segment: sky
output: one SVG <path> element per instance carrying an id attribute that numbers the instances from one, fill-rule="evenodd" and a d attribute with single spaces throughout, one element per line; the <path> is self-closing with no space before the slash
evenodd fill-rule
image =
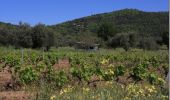
<path id="1" fill-rule="evenodd" d="M 164 11 L 168 11 L 169 10 L 168 5 L 168 0 L 0 0 L 0 22 L 12 23 L 13 24 L 18 24 L 20 21 L 28 23 L 32 25 L 36 25 L 38 23 L 42 23 L 48 25 L 52 25 L 60 23 L 78 18 L 95 14 L 109 12 L 122 9 L 129 8 L 139 9 L 140 10 L 150 12 Z"/>

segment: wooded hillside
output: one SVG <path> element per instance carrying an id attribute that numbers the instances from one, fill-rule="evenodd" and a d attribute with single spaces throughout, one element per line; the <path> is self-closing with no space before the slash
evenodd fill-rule
<path id="1" fill-rule="evenodd" d="M 74 42 L 79 42 L 96 43 L 101 44 L 101 47 L 114 48 L 119 47 L 123 47 L 128 51 L 129 47 L 149 49 L 157 49 L 164 44 L 168 46 L 169 40 L 169 33 L 168 31 L 169 27 L 168 23 L 169 21 L 169 17 L 168 12 L 147 12 L 141 11 L 134 9 L 122 9 L 124 10 L 115 11 L 107 13 L 99 14 L 94 15 L 81 18 L 55 25 L 47 26 L 42 24 L 38 24 L 32 28 L 29 24 L 24 23 L 20 23 L 19 25 L 6 24 L 1 22 L 0 25 L 0 44 L 6 46 L 11 45 L 17 47 L 36 48 L 45 47 L 49 48 L 52 46 L 58 47 L 61 46 L 73 46 Z"/>

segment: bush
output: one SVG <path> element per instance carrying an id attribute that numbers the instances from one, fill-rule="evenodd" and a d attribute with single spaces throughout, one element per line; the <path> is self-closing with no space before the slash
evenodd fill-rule
<path id="1" fill-rule="evenodd" d="M 37 71 L 32 68 L 32 66 L 30 66 L 24 69 L 19 72 L 19 76 L 20 80 L 25 84 L 28 84 L 32 82 L 37 80 L 39 76 Z"/>
<path id="2" fill-rule="evenodd" d="M 133 68 L 133 70 L 132 75 L 134 79 L 138 81 L 139 80 L 144 80 L 142 79 L 146 78 L 147 74 L 146 66 L 142 65 L 144 64 L 139 64 L 139 65 Z"/>
<path id="3" fill-rule="evenodd" d="M 116 67 L 114 74 L 115 72 L 115 76 L 120 76 L 124 75 L 125 71 L 125 67 L 123 65 L 119 65 L 121 66 Z"/>
<path id="4" fill-rule="evenodd" d="M 152 73 L 148 75 L 148 80 L 151 84 L 155 84 L 157 81 L 157 75 L 153 73 Z"/>
<path id="5" fill-rule="evenodd" d="M 154 38 L 150 37 L 142 37 L 140 40 L 139 47 L 143 49 L 150 50 L 156 50 L 160 47 L 159 46 Z"/>

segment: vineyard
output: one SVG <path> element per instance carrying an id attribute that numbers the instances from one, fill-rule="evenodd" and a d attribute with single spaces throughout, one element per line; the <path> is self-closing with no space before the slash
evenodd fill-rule
<path id="1" fill-rule="evenodd" d="M 0 48 L 0 100 L 54 100 L 116 100 L 169 100 L 168 93 L 169 93 L 168 89 L 167 76 L 169 67 L 168 58 L 168 50 L 146 51 L 138 49 L 134 49 L 127 51 L 122 50 L 124 49 L 112 49 L 110 50 L 102 49 L 98 51 L 92 51 L 76 50 L 72 48 L 64 48 L 52 49 L 48 52 L 43 52 L 42 50 L 22 49 L 4 48 Z"/>

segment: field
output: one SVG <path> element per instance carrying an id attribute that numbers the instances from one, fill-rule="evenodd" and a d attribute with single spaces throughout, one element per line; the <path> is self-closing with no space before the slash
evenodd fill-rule
<path id="1" fill-rule="evenodd" d="M 169 61 L 168 50 L 147 51 L 139 49 L 134 49 L 127 51 L 122 50 L 124 49 L 101 49 L 98 51 L 92 51 L 76 50 L 72 48 L 64 48 L 52 49 L 47 52 L 43 52 L 42 50 L 22 49 L 5 48 L 1 47 L 0 50 L 0 100 L 66 100 L 169 100 L 169 95 L 168 84 L 166 79 L 167 77 L 169 66 L 168 59 Z"/>

